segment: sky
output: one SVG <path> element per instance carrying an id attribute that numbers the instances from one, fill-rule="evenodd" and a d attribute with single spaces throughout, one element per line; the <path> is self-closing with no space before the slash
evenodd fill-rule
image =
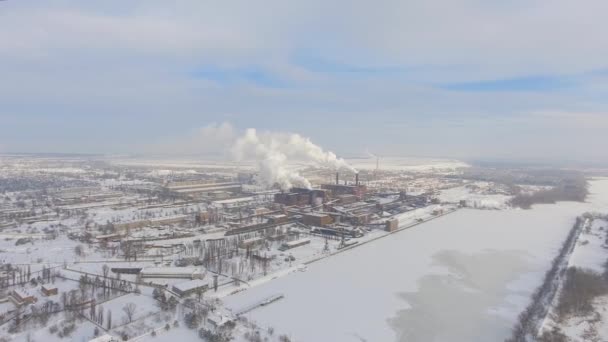
<path id="1" fill-rule="evenodd" d="M 144 153 L 193 154 L 225 150 L 230 140 L 251 126 L 261 131 L 298 133 L 343 156 L 365 154 L 444 157 L 464 159 L 495 158 L 537 160 L 572 160 L 608 163 L 605 138 L 608 127 L 608 12 L 607 0 L 523 0 L 501 1 L 464 0 L 292 1 L 122 0 L 87 1 L 53 0 L 0 0 L 0 152 Z"/>

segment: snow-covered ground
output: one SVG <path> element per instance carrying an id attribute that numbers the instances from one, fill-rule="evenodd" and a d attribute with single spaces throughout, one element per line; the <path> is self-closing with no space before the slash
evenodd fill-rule
<path id="1" fill-rule="evenodd" d="M 438 172 L 453 171 L 460 168 L 470 167 L 470 165 L 462 161 L 450 159 L 428 158 L 400 157 L 383 157 L 378 160 L 378 165 L 377 162 L 376 157 L 371 156 L 368 158 L 358 158 L 346 159 L 349 164 L 358 169 L 362 169 L 375 170 L 377 165 L 380 170 L 397 170 L 415 172 Z"/>
<path id="2" fill-rule="evenodd" d="M 438 197 L 441 202 L 458 203 L 463 200 L 468 207 L 483 209 L 504 209 L 508 207 L 508 203 L 512 196 L 501 194 L 489 194 L 472 192 L 471 189 L 465 186 L 460 186 L 441 191 Z"/>
<path id="3" fill-rule="evenodd" d="M 530 210 L 484 211 L 465 209 L 418 226 L 310 265 L 306 272 L 296 272 L 223 299 L 227 306 L 237 311 L 271 295 L 283 294 L 284 299 L 252 311 L 246 316 L 264 326 L 272 326 L 282 333 L 288 333 L 297 341 L 486 341 L 505 340 L 517 316 L 526 305 L 530 294 L 540 283 L 546 269 L 578 215 L 587 211 L 605 208 L 608 201 L 608 180 L 591 181 L 591 193 L 588 203 L 563 202 L 553 205 L 536 205 Z"/>
<path id="4" fill-rule="evenodd" d="M 604 270 L 604 264 L 608 258 L 608 250 L 605 249 L 606 234 L 608 227 L 608 222 L 601 219 L 596 219 L 591 222 L 588 230 L 584 230 L 579 237 L 577 244 L 569 260 L 569 267 L 578 267 L 590 269 L 601 274 Z"/>
<path id="5" fill-rule="evenodd" d="M 540 331 L 547 332 L 557 328 L 571 341 L 608 341 L 608 296 L 604 295 L 595 298 L 592 303 L 593 311 L 585 315 L 576 315 L 560 318 L 555 307 L 559 304 L 560 299 L 558 294 L 554 299 L 548 315 L 545 319 Z M 586 269 L 601 274 L 605 271 L 604 265 L 608 259 L 608 246 L 605 244 L 608 232 L 608 221 L 595 218 L 588 227 L 588 228 L 582 231 L 568 262 L 568 267 L 576 267 L 580 269 Z"/>

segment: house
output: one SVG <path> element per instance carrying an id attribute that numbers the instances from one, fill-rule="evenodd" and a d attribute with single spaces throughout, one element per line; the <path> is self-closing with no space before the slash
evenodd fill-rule
<path id="1" fill-rule="evenodd" d="M 229 323 L 230 323 L 234 322 L 232 318 L 226 315 L 213 313 L 210 313 L 207 319 L 207 322 L 212 326 L 217 329 L 222 327 Z"/>
<path id="2" fill-rule="evenodd" d="M 37 301 L 37 298 L 31 293 L 27 290 L 23 289 L 14 289 L 9 296 L 9 301 L 10 299 L 13 303 L 13 304 L 17 306 L 21 306 L 34 303 Z"/>
<path id="3" fill-rule="evenodd" d="M 41 292 L 44 294 L 42 295 L 49 296 L 56 295 L 58 294 L 58 290 L 57 287 L 52 286 L 47 284 L 48 285 L 42 285 L 41 288 Z"/>

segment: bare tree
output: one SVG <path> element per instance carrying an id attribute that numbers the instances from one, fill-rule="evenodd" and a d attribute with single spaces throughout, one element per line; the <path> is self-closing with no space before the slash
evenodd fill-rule
<path id="1" fill-rule="evenodd" d="M 83 257 L 85 255 L 84 246 L 82 245 L 77 245 L 74 250 L 75 254 L 78 256 Z"/>
<path id="2" fill-rule="evenodd" d="M 110 330 L 112 327 L 112 312 L 109 308 L 108 311 L 107 318 L 108 316 L 107 325 L 107 330 Z"/>
<path id="3" fill-rule="evenodd" d="M 108 265 L 104 264 L 102 267 L 102 271 L 104 279 L 107 279 L 109 271 L 109 269 Z"/>
<path id="4" fill-rule="evenodd" d="M 133 320 L 134 314 L 136 310 L 136 305 L 133 303 L 128 303 L 121 309 L 124 311 L 128 321 L 130 324 Z"/>

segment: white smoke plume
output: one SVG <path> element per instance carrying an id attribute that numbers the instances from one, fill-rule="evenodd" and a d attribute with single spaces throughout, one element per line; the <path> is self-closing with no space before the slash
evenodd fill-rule
<path id="1" fill-rule="evenodd" d="M 237 139 L 232 148 L 233 155 L 239 161 L 251 159 L 255 159 L 260 175 L 260 180 L 264 185 L 271 186 L 277 183 L 283 190 L 287 190 L 294 186 L 311 188 L 310 182 L 296 171 L 289 169 L 287 162 L 292 161 L 311 162 L 319 166 L 328 167 L 336 170 L 345 169 L 355 173 L 358 172 L 342 159 L 337 157 L 334 153 L 326 151 L 306 138 L 296 134 L 266 133 L 258 136 L 256 129 L 247 129 L 244 135 Z"/>

